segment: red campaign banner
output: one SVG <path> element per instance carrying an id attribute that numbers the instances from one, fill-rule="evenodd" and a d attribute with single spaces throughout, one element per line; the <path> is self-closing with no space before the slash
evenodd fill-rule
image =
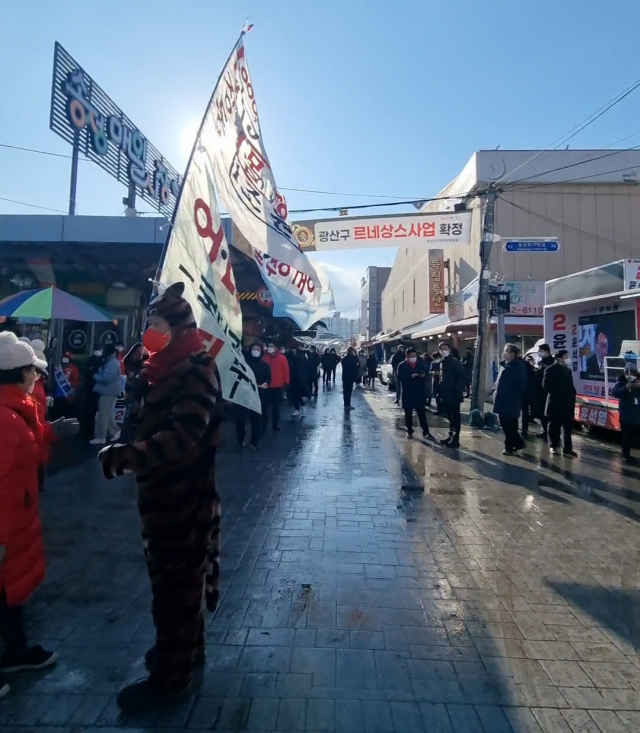
<path id="1" fill-rule="evenodd" d="M 429 314 L 445 314 L 445 290 L 444 267 L 444 251 L 441 249 L 430 249 L 428 255 L 428 276 L 429 298 Z"/>
<path id="2" fill-rule="evenodd" d="M 612 406 L 608 408 L 600 407 L 589 405 L 581 405 L 579 404 L 575 406 L 574 418 L 577 422 L 616 431 L 620 431 L 619 413 L 617 407 Z"/>

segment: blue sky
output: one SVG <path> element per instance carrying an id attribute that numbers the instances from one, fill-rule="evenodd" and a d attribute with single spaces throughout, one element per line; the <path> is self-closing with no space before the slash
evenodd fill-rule
<path id="1" fill-rule="evenodd" d="M 286 191 L 290 209 L 370 203 L 397 197 L 426 197 L 434 195 L 456 175 L 476 149 L 544 147 L 640 77 L 637 37 L 640 4 L 631 0 L 540 0 L 525 2 L 459 0 L 449 3 L 426 0 L 278 0 L 135 0 L 117 0 L 90 8 L 69 0 L 31 0 L 27 3 L 3 3 L 0 31 L 0 143 L 70 153 L 67 145 L 48 129 L 53 42 L 59 40 L 177 169 L 184 168 L 194 132 L 223 64 L 247 16 L 256 26 L 245 42 L 267 147 L 279 186 L 341 193 L 333 196 Z M 63 211 L 67 208 L 69 160 L 0 149 L 0 196 Z M 392 264 L 394 249 L 324 254 L 321 258 L 334 282 L 338 307 L 345 311 L 359 302 L 357 283 L 367 265 Z M 571 141 L 572 148 L 602 147 L 638 131 L 624 146 L 640 144 L 640 90 Z M 80 167 L 78 214 L 121 214 L 123 188 L 89 163 Z M 35 213 L 39 210 L 0 201 L 0 213 Z"/>

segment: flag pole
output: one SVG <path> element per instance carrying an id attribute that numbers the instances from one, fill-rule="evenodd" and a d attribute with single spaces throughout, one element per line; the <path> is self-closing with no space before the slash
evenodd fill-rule
<path id="1" fill-rule="evenodd" d="M 253 26 L 248 24 L 248 18 L 239 36 L 224 64 L 222 70 L 219 75 L 204 113 L 191 150 L 174 208 L 168 227 L 167 233 L 153 283 L 155 292 L 166 255 L 171 234 L 173 229 L 176 216 L 182 197 L 188 173 L 195 154 L 206 118 L 225 70 L 229 62 L 246 34 L 250 31 Z"/>

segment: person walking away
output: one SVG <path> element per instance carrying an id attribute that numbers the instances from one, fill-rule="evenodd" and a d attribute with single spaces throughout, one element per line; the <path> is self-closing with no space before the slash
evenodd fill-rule
<path id="1" fill-rule="evenodd" d="M 321 358 L 322 376 L 323 382 L 323 386 L 326 386 L 330 381 L 329 377 L 331 368 L 331 359 L 330 350 L 326 347 Z"/>
<path id="2" fill-rule="evenodd" d="M 529 426 L 533 420 L 532 413 L 532 408 L 536 387 L 536 376 L 533 357 L 528 354 L 523 361 L 527 381 L 522 402 L 522 425 L 521 434 L 523 438 L 528 437 L 529 431 Z"/>
<path id="3" fill-rule="evenodd" d="M 444 415 L 444 409 L 442 405 L 442 401 L 440 389 L 442 357 L 438 350 L 433 355 L 431 363 L 429 367 L 432 379 L 432 398 L 428 400 L 428 405 L 430 409 L 432 406 L 432 400 L 435 399 L 436 411 L 437 415 Z"/>
<path id="4" fill-rule="evenodd" d="M 532 409 L 533 417 L 539 419 L 542 427 L 541 432 L 535 436 L 547 442 L 548 440 L 548 419 L 546 416 L 546 410 L 547 394 L 543 386 L 544 373 L 547 368 L 555 363 L 555 359 L 551 354 L 551 349 L 548 344 L 544 343 L 539 346 L 538 355 L 538 364 L 536 368 L 536 377 Z"/>
<path id="5" fill-rule="evenodd" d="M 461 417 L 460 406 L 464 398 L 465 378 L 464 371 L 458 359 L 452 355 L 450 345 L 444 342 L 439 345 L 440 354 L 442 358 L 440 369 L 440 378 L 439 391 L 443 410 L 449 422 L 449 437 L 439 442 L 451 448 L 460 448 L 459 438 L 461 427 Z"/>
<path id="6" fill-rule="evenodd" d="M 548 419 L 548 435 L 552 455 L 559 455 L 562 435 L 563 456 L 576 457 L 577 453 L 573 450 L 572 441 L 572 430 L 575 411 L 576 394 L 571 367 L 571 359 L 567 350 L 559 350 L 555 356 L 555 363 L 547 367 L 544 372 L 543 387 L 547 395 L 545 414 Z"/>
<path id="7" fill-rule="evenodd" d="M 38 407 L 32 397 L 39 371 L 46 371 L 46 361 L 39 359 L 29 344 L 19 341 L 15 334 L 7 331 L 0 334 L 0 433 L 2 440 L 0 451 L 0 635 L 4 643 L 4 650 L 0 660 L 0 699 L 11 691 L 3 676 L 8 673 L 48 667 L 56 663 L 57 655 L 38 646 L 30 646 L 26 634 L 22 606 L 40 585 L 45 575 L 45 561 L 38 508 L 39 498 L 38 468 L 41 460 L 44 436 L 43 425 L 38 419 Z"/>
<path id="8" fill-rule="evenodd" d="M 297 417 L 306 413 L 305 398 L 309 396 L 309 389 L 308 368 L 306 356 L 300 348 L 290 350 L 287 356 L 289 366 L 290 382 L 288 392 L 288 396 L 294 407 L 292 417 Z"/>
<path id="9" fill-rule="evenodd" d="M 288 360 L 285 355 L 278 350 L 273 342 L 269 342 L 265 353 L 262 358 L 270 371 L 270 377 L 269 384 L 262 397 L 262 427 L 263 431 L 267 430 L 270 415 L 272 427 L 275 433 L 279 431 L 280 413 L 284 391 L 290 383 L 290 373 Z"/>
<path id="10" fill-rule="evenodd" d="M 640 381 L 638 381 L 638 369 L 636 365 L 630 362 L 625 365 L 624 372 L 618 379 L 612 391 L 612 395 L 619 401 L 619 411 L 622 451 L 623 459 L 628 462 L 632 460 L 631 451 L 640 432 Z"/>
<path id="11" fill-rule="evenodd" d="M 473 374 L 474 355 L 471 349 L 467 347 L 464 357 L 461 362 L 464 372 L 466 380 L 465 389 L 465 397 L 469 398 L 471 389 Z"/>
<path id="12" fill-rule="evenodd" d="M 363 350 L 360 350 L 357 355 L 358 363 L 358 377 L 356 383 L 359 385 L 366 386 L 367 382 L 367 358 Z"/>
<path id="13" fill-rule="evenodd" d="M 512 344 L 506 344 L 502 355 L 503 359 L 502 364 L 503 368 L 498 377 L 495 388 L 494 397 L 494 412 L 498 414 L 505 438 L 503 454 L 509 456 L 516 454 L 526 444 L 518 432 L 518 422 L 527 385 L 527 376 L 524 362 L 519 356 L 519 348 Z"/>
<path id="14" fill-rule="evenodd" d="M 335 348 L 332 348 L 330 352 L 330 360 L 329 362 L 330 366 L 329 379 L 329 383 L 333 382 L 335 385 L 336 379 L 336 373 L 337 367 L 341 360 L 340 356 L 336 352 Z"/>
<path id="15" fill-rule="evenodd" d="M 391 362 L 392 371 L 395 377 L 396 393 L 396 397 L 394 401 L 395 404 L 400 404 L 402 385 L 400 381 L 397 377 L 397 372 L 399 365 L 405 361 L 406 356 L 404 347 L 401 343 L 397 348 L 396 351 L 392 357 Z"/>
<path id="16" fill-rule="evenodd" d="M 375 382 L 377 374 L 378 366 L 378 361 L 374 353 L 372 351 L 368 357 L 366 362 L 367 376 L 368 385 L 373 389 L 375 389 Z"/>
<path id="17" fill-rule="evenodd" d="M 320 356 L 318 353 L 316 346 L 311 346 L 308 356 L 308 364 L 310 375 L 311 398 L 318 398 L 320 367 Z"/>
<path id="18" fill-rule="evenodd" d="M 121 366 L 116 356 L 114 345 L 108 344 L 104 350 L 104 361 L 102 367 L 94 376 L 94 390 L 99 396 L 95 428 L 95 437 L 89 444 L 96 445 L 104 445 L 110 436 L 115 442 L 120 436 L 121 432 L 114 418 L 114 408 L 115 400 L 122 390 Z"/>
<path id="19" fill-rule="evenodd" d="M 402 383 L 402 407 L 404 411 L 407 435 L 410 439 L 414 434 L 413 421 L 413 411 L 417 413 L 418 421 L 423 433 L 423 437 L 429 440 L 435 440 L 429 429 L 426 414 L 426 389 L 428 377 L 428 370 L 423 360 L 419 359 L 415 349 L 411 348 L 406 351 L 406 360 L 398 366 L 397 377 Z"/>
<path id="20" fill-rule="evenodd" d="M 358 361 L 354 350 L 351 346 L 347 351 L 347 355 L 342 360 L 342 371 L 343 397 L 344 409 L 349 412 L 354 409 L 351 404 L 351 398 L 354 385 L 357 379 L 358 371 Z"/>
<path id="21" fill-rule="evenodd" d="M 205 625 L 202 610 L 203 594 L 209 611 L 214 612 L 218 599 L 220 506 L 215 484 L 215 462 L 221 416 L 221 398 L 214 359 L 206 352 L 198 332 L 191 307 L 183 297 L 184 283 L 175 283 L 150 304 L 147 315 L 150 328 L 171 336 L 168 345 L 151 356 L 138 378 L 144 383 L 143 402 L 140 406 L 133 445 L 114 444 L 102 449 L 98 456 L 106 478 L 110 479 L 130 471 L 135 474 L 146 559 L 151 585 L 153 622 L 156 632 L 156 643 L 144 656 L 150 676 L 122 689 L 116 699 L 124 712 L 155 711 L 159 706 L 172 703 L 190 687 L 196 668 L 205 661 Z"/>
<path id="22" fill-rule="evenodd" d="M 262 415 L 241 405 L 235 405 L 235 414 L 236 433 L 239 447 L 244 447 L 246 435 L 246 423 L 249 419 L 251 431 L 250 445 L 254 451 L 258 451 L 262 430 Z M 271 381 L 271 371 L 268 365 L 262 358 L 262 349 L 260 343 L 255 342 L 251 345 L 249 354 L 245 355 L 246 362 L 254 374 L 261 402 L 262 411 L 264 415 L 265 407 L 265 396 Z"/>

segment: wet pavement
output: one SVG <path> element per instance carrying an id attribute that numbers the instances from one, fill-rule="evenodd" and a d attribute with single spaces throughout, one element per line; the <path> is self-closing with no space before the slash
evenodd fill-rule
<path id="1" fill-rule="evenodd" d="M 410 733 L 419 731 L 481 733 L 629 733 L 640 728 L 640 468 L 622 466 L 617 449 L 586 437 L 575 440 L 580 459 L 550 458 L 545 448 L 531 440 L 523 458 L 503 458 L 498 435 L 464 428 L 460 452 L 404 438 L 401 415 L 386 390 L 354 395 L 355 412 L 345 417 L 339 387 L 321 397 L 302 419 L 286 419 L 279 434 L 267 433 L 259 454 L 240 451 L 229 436 L 219 455 L 218 485 L 223 501 L 223 597 L 218 613 L 208 621 L 206 667 L 202 682 L 176 708 L 142 716 L 122 716 L 114 701 L 121 685 L 143 675 L 143 654 L 153 642 L 148 583 L 144 566 L 131 477 L 106 483 L 91 456 L 49 478 L 43 509 L 49 565 L 47 581 L 28 606 L 29 632 L 61 655 L 57 669 L 12 678 L 12 694 L 0 703 L 0 731 L 171 730 Z M 443 423 L 430 417 L 437 433 Z"/>

